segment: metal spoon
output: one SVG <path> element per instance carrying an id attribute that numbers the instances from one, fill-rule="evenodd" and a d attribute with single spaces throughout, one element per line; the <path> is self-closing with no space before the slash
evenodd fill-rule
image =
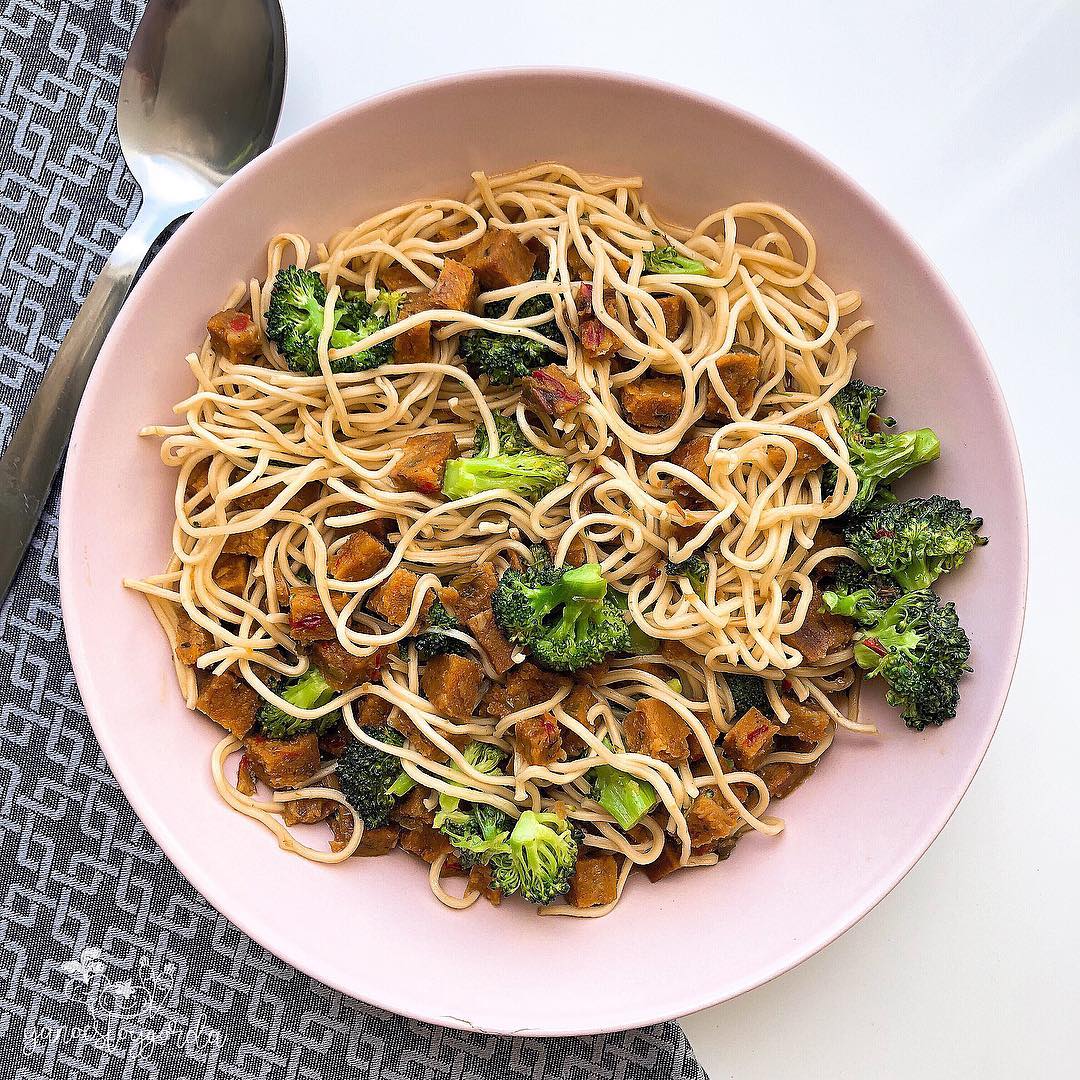
<path id="1" fill-rule="evenodd" d="M 286 64 L 285 27 L 278 0 L 149 0 L 131 46 L 120 84 L 117 123 L 121 149 L 143 193 L 143 202 L 131 227 L 117 245 L 72 324 L 0 462 L 0 600 L 6 594 L 32 536 L 66 446 L 89 374 L 110 328 L 149 249 L 169 224 L 198 208 L 227 179 L 272 144 L 283 100 Z"/>

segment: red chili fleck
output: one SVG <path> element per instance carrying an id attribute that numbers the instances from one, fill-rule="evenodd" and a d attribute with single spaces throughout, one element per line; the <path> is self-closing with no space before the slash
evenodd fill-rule
<path id="1" fill-rule="evenodd" d="M 293 631 L 312 631 L 328 624 L 328 620 L 324 613 L 312 613 L 299 617 L 301 618 L 291 620 L 290 626 Z"/>
<path id="2" fill-rule="evenodd" d="M 768 732 L 768 724 L 767 724 L 756 727 L 747 733 L 746 740 L 748 743 L 757 741 Z"/>
<path id="3" fill-rule="evenodd" d="M 862 644 L 879 656 L 884 657 L 887 655 L 887 650 L 882 646 L 878 640 L 869 637 L 862 640 Z"/>
<path id="4" fill-rule="evenodd" d="M 246 330 L 252 325 L 252 320 L 245 314 L 239 313 L 230 318 L 229 325 L 230 330 L 238 332 Z"/>
<path id="5" fill-rule="evenodd" d="M 781 686 L 784 691 L 791 691 L 792 685 L 789 679 L 785 678 L 781 681 Z"/>
<path id="6" fill-rule="evenodd" d="M 890 538 L 894 535 L 893 531 L 888 529 L 879 529 L 874 533 L 876 539 Z"/>

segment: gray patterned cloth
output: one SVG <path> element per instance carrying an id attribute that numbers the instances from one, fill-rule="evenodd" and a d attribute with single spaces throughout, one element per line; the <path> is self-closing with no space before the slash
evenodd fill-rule
<path id="1" fill-rule="evenodd" d="M 1 1077 L 268 1078 L 392 1077 L 427 1078 L 703 1078 L 680 1027 L 670 1024 L 603 1037 L 574 1039 L 511 1039 L 442 1029 L 392 1016 L 332 991 L 266 953 L 215 911 L 174 869 L 143 828 L 110 773 L 81 705 L 65 645 L 56 569 L 57 503 L 55 490 L 19 577 L 0 611 L 0 1069 Z M 119 152 L 113 121 L 119 74 L 143 0 L 0 0 L 0 447 L 6 442 L 100 267 L 136 211 L 140 195 Z"/>

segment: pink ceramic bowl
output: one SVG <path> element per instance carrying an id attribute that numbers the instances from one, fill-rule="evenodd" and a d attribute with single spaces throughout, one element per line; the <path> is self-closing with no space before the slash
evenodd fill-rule
<path id="1" fill-rule="evenodd" d="M 235 924 L 283 959 L 335 988 L 393 1011 L 442 1024 L 541 1035 L 599 1032 L 672 1018 L 733 997 L 784 972 L 833 940 L 874 906 L 916 862 L 950 817 L 984 755 L 1006 697 L 1021 630 L 1026 578 L 1026 525 L 1020 466 L 1007 412 L 989 364 L 962 310 L 926 258 L 885 213 L 847 177 L 794 139 L 726 105 L 668 86 L 607 73 L 544 70 L 484 73 L 422 84 L 360 104 L 287 140 L 246 168 L 187 223 L 152 264 L 118 319 L 90 381 L 69 452 L 63 491 L 60 545 L 62 595 L 71 654 L 86 709 L 113 771 L 144 824 L 182 873 Z M 680 874 L 656 886 L 635 874 L 617 911 L 599 921 L 541 918 L 517 902 L 454 914 L 431 897 L 422 867 L 405 854 L 325 868 L 281 852 L 261 826 L 225 808 L 211 785 L 208 758 L 221 731 L 182 706 L 164 639 L 142 598 L 121 589 L 121 577 L 159 572 L 170 547 L 173 477 L 159 462 L 157 442 L 137 439 L 140 425 L 171 420 L 170 406 L 193 389 L 183 356 L 202 339 L 204 323 L 237 280 L 263 274 L 267 238 L 286 229 L 319 240 L 381 208 L 428 194 L 462 194 L 475 167 L 494 171 L 554 157 L 589 171 L 644 175 L 651 204 L 665 217 L 690 224 L 718 205 L 762 197 L 791 207 L 815 232 L 827 281 L 860 288 L 877 327 L 862 341 L 862 375 L 890 387 L 889 407 L 904 423 L 933 425 L 944 438 L 943 460 L 919 474 L 919 490 L 941 490 L 980 510 L 993 542 L 944 584 L 972 634 L 974 667 L 957 718 L 940 730 L 912 734 L 870 691 L 865 708 L 884 733 L 878 738 L 841 736 L 812 781 L 781 806 L 788 828 L 778 839 L 750 838 L 719 868 Z"/>

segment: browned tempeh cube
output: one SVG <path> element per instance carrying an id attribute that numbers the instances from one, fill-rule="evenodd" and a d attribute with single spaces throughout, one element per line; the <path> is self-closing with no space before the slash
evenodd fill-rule
<path id="1" fill-rule="evenodd" d="M 687 761 L 689 756 L 689 729 L 681 717 L 666 703 L 656 699 L 643 699 L 625 718 L 623 728 L 627 748 L 632 752 L 649 756 L 672 765 Z"/>
<path id="2" fill-rule="evenodd" d="M 474 271 L 463 263 L 447 258 L 444 262 L 435 286 L 429 295 L 428 304 L 430 308 L 469 311 L 475 301 L 478 290 L 478 284 Z"/>
<path id="3" fill-rule="evenodd" d="M 684 384 L 681 379 L 662 376 L 647 378 L 640 378 L 623 386 L 620 395 L 623 412 L 628 423 L 642 431 L 652 433 L 666 430 L 678 419 L 683 405 Z"/>
<path id="4" fill-rule="evenodd" d="M 752 771 L 756 769 L 771 750 L 774 738 L 780 729 L 772 723 L 756 708 L 750 708 L 726 735 L 723 742 L 724 749 L 737 768 L 744 771 Z"/>
<path id="5" fill-rule="evenodd" d="M 261 339 L 258 327 L 248 314 L 234 310 L 223 310 L 212 316 L 206 325 L 214 352 L 234 364 L 260 353 Z"/>
<path id="6" fill-rule="evenodd" d="M 255 775 L 263 782 L 275 789 L 295 788 L 304 785 L 320 767 L 320 756 L 317 736 L 313 731 L 295 738 L 286 740 L 270 739 L 260 735 L 249 735 L 245 740 L 246 752 Z"/>
<path id="7" fill-rule="evenodd" d="M 576 908 L 586 908 L 614 903 L 617 897 L 618 867 L 616 860 L 610 853 L 583 853 L 579 855 L 566 897 L 567 902 Z"/>
<path id="8" fill-rule="evenodd" d="M 391 469 L 390 476 L 399 490 L 412 490 L 428 495 L 436 495 L 441 492 L 447 461 L 460 455 L 455 436 L 448 432 L 435 432 L 430 434 L 411 436 L 405 442 L 402 456 Z"/>
<path id="9" fill-rule="evenodd" d="M 474 660 L 453 654 L 440 654 L 427 663 L 421 676 L 421 689 L 436 713 L 442 717 L 460 721 L 468 720 L 473 715 L 480 698 L 480 688 L 483 678 L 483 670 L 480 664 Z"/>
<path id="10" fill-rule="evenodd" d="M 390 553 L 385 546 L 363 529 L 358 529 L 347 537 L 340 547 L 328 559 L 328 568 L 330 576 L 340 581 L 358 581 L 371 577 L 386 565 L 390 558 Z"/>
<path id="11" fill-rule="evenodd" d="M 208 676 L 202 683 L 195 707 L 238 738 L 244 737 L 254 724 L 260 699 L 255 690 L 244 681 L 227 671 L 219 675 Z"/>
<path id="12" fill-rule="evenodd" d="M 537 256 L 518 239 L 514 233 L 506 229 L 489 228 L 483 237 L 465 251 L 463 262 L 474 270 L 481 286 L 486 290 L 502 289 L 523 283 L 531 277 Z"/>

